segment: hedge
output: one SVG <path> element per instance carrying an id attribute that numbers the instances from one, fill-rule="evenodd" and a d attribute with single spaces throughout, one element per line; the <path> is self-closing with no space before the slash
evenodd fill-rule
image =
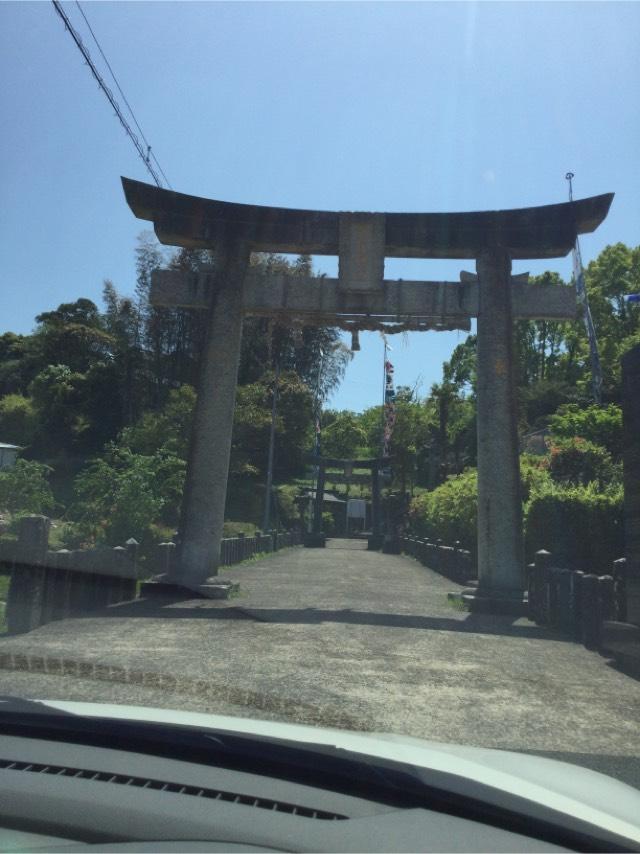
<path id="1" fill-rule="evenodd" d="M 595 483 L 584 486 L 555 484 L 546 472 L 524 459 L 521 466 L 525 546 L 526 560 L 531 561 L 535 552 L 542 547 L 553 553 L 555 562 L 565 567 L 604 573 L 610 571 L 611 561 L 624 555 L 623 517 L 623 491 L 616 486 L 598 493 Z M 410 526 L 415 535 L 441 539 L 448 545 L 458 540 L 474 554 L 477 547 L 477 473 L 474 468 L 448 480 L 436 489 L 413 499 L 410 509 Z"/>
<path id="2" fill-rule="evenodd" d="M 612 561 L 624 555 L 623 490 L 619 488 L 604 492 L 597 492 L 593 486 L 553 487 L 533 495 L 525 508 L 525 547 L 527 558 L 531 560 L 536 550 L 544 548 L 553 553 L 554 564 L 572 569 L 594 572 L 601 574 L 610 572 Z"/>

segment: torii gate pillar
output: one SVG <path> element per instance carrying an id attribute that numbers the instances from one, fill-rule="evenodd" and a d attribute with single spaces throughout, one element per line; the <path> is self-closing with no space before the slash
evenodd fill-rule
<path id="1" fill-rule="evenodd" d="M 473 607 L 489 607 L 493 610 L 521 610 L 524 590 L 524 560 L 517 423 L 511 295 L 511 260 L 507 251 L 493 247 L 482 252 L 476 260 L 479 285 L 479 308 L 477 324 L 477 425 L 478 449 L 478 591 L 464 596 Z"/>
<path id="2" fill-rule="evenodd" d="M 219 248 L 209 307 L 204 351 L 201 360 L 197 399 L 193 422 L 187 471 L 188 475 L 183 504 L 179 537 L 179 557 L 175 580 L 186 586 L 197 586 L 216 573 L 219 564 L 225 507 L 243 319 L 243 283 L 251 251 L 246 243 L 232 238 L 225 241 Z"/>

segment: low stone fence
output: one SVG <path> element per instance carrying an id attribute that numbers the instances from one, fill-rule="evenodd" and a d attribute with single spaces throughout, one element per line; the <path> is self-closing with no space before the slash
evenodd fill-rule
<path id="1" fill-rule="evenodd" d="M 17 542 L 0 543 L 0 572 L 11 576 L 4 619 L 10 634 L 27 632 L 52 621 L 70 617 L 136 598 L 139 580 L 153 575 L 171 572 L 177 549 L 174 542 L 160 544 L 151 560 L 143 564 L 139 559 L 139 545 L 133 537 L 123 546 L 77 550 L 49 550 L 50 520 L 44 516 L 26 516 L 19 519 Z M 226 566 L 238 563 L 255 555 L 301 544 L 300 532 L 270 532 L 258 532 L 252 537 L 241 536 L 223 539 L 221 546 L 221 565 Z"/>
<path id="2" fill-rule="evenodd" d="M 11 575 L 4 619 L 11 634 L 26 632 L 52 621 L 135 598 L 140 569 L 138 558 L 138 543 L 132 538 L 123 546 L 85 550 L 49 550 L 50 519 L 43 516 L 27 516 L 19 519 L 17 543 L 0 543 L 0 566 L 3 572 Z"/>
<path id="3" fill-rule="evenodd" d="M 601 649 L 603 644 L 603 628 L 606 621 L 626 622 L 627 616 L 627 562 L 624 557 L 613 562 L 611 574 L 599 575 L 555 566 L 552 553 L 541 549 L 535 555 L 535 561 L 527 566 L 528 588 L 528 617 L 540 625 L 548 625 L 559 629 L 590 649 Z"/>
<path id="4" fill-rule="evenodd" d="M 232 538 L 224 538 L 221 542 L 220 566 L 229 566 L 247 560 L 256 555 L 274 552 L 284 548 L 302 545 L 302 536 L 300 531 L 280 532 L 273 530 L 265 532 L 257 531 L 254 536 L 249 537 L 242 534 Z M 157 545 L 154 563 L 154 572 L 163 573 L 171 574 L 177 554 L 177 545 L 173 542 L 165 542 Z"/>
<path id="5" fill-rule="evenodd" d="M 462 548 L 460 542 L 456 541 L 452 546 L 444 545 L 441 539 L 418 538 L 413 536 L 400 536 L 400 542 L 401 550 L 406 554 L 415 558 L 422 564 L 456 582 L 464 584 L 477 578 L 477 569 L 471 551 Z"/>

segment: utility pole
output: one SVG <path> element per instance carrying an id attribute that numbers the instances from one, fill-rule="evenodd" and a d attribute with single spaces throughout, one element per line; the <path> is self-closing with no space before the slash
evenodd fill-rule
<path id="1" fill-rule="evenodd" d="M 277 410 L 277 404 L 278 388 L 280 372 L 280 359 L 276 363 L 272 407 L 269 444 L 266 492 L 265 501 L 265 506 L 263 522 L 263 531 L 269 531 L 271 522 L 271 505 L 273 474 L 274 451 L 275 439 L 275 430 Z"/>

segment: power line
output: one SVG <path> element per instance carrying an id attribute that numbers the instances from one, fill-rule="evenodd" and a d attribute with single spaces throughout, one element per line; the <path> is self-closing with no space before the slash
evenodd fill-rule
<path id="1" fill-rule="evenodd" d="M 107 86 L 92 60 L 80 37 L 76 32 L 58 0 L 51 0 L 54 8 L 64 22 L 65 26 L 89 67 L 92 74 L 113 108 L 119 121 L 136 148 L 147 169 L 150 173 L 158 187 L 162 187 L 162 183 L 156 171 L 150 161 L 151 149 L 148 143 L 146 152 L 124 116 L 117 101 Z"/>
<path id="2" fill-rule="evenodd" d="M 151 146 L 145 136 L 143 131 L 125 94 L 121 87 L 109 62 L 80 4 L 79 0 L 76 0 L 76 4 L 106 65 L 117 88 L 144 142 L 147 147 L 147 151 L 151 156 L 155 162 L 167 185 L 171 188 L 171 185 L 155 154 L 152 151 Z"/>

